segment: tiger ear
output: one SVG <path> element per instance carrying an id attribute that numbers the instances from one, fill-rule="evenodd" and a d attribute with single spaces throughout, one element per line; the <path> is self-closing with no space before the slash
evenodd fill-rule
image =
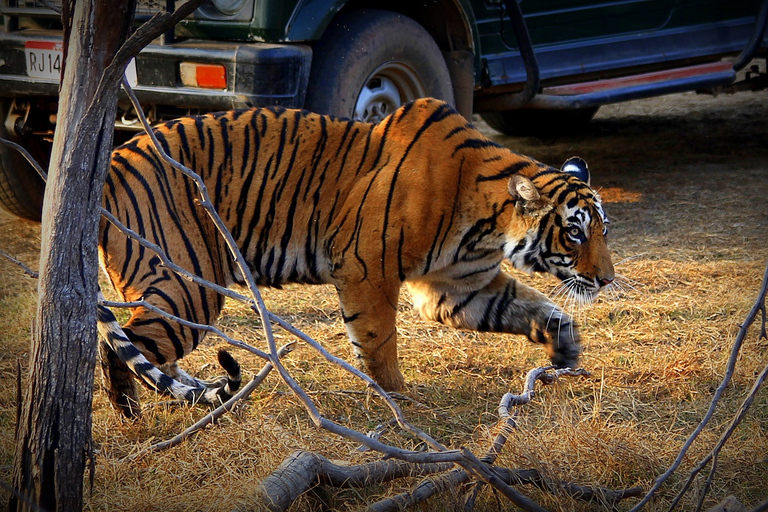
<path id="1" fill-rule="evenodd" d="M 512 197 L 516 202 L 518 210 L 522 213 L 540 216 L 545 214 L 551 209 L 551 205 L 544 199 L 543 199 L 533 183 L 529 178 L 519 175 L 513 175 L 510 179 L 508 186 L 509 192 Z"/>
<path id="2" fill-rule="evenodd" d="M 539 199 L 540 195 L 533 183 L 529 178 L 519 175 L 513 175 L 509 182 L 509 194 L 515 199 L 521 198 L 526 201 L 531 202 Z"/>
<path id="3" fill-rule="evenodd" d="M 587 163 L 581 157 L 574 156 L 565 161 L 561 168 L 562 172 L 570 174 L 578 178 L 589 186 L 591 178 Z"/>

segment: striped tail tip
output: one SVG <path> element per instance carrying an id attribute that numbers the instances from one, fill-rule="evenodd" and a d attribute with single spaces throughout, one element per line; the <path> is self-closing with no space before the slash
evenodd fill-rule
<path id="1" fill-rule="evenodd" d="M 228 382 L 223 388 L 224 392 L 231 395 L 239 389 L 242 379 L 240 364 L 232 357 L 228 351 L 221 349 L 218 353 L 218 362 L 228 375 Z"/>

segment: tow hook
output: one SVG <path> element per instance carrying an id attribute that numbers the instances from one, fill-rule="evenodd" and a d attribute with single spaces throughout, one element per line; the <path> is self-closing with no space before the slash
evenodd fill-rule
<path id="1" fill-rule="evenodd" d="M 19 136 L 24 136 L 32 133 L 32 128 L 27 123 L 32 105 L 28 104 L 21 107 L 14 100 L 5 121 L 5 127 L 7 132 Z"/>

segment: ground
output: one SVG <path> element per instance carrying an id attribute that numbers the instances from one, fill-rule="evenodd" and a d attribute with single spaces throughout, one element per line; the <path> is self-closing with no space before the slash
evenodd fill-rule
<path id="1" fill-rule="evenodd" d="M 522 412 L 519 426 L 498 462 L 509 467 L 537 468 L 549 476 L 586 485 L 621 488 L 639 485 L 646 488 L 671 464 L 684 441 L 701 419 L 721 378 L 736 334 L 759 291 L 768 253 L 768 96 L 766 92 L 715 97 L 687 94 L 605 107 L 581 134 L 554 139 L 510 138 L 495 133 L 476 118 L 478 125 L 499 143 L 555 166 L 574 154 L 587 160 L 611 221 L 609 242 L 623 286 L 574 314 L 583 326 L 584 365 L 593 375 L 546 387 Z M 330 458 L 357 463 L 376 457 L 313 427 L 300 404 L 273 374 L 246 404 L 182 446 L 130 462 L 122 458 L 182 430 L 206 412 L 203 408 L 171 407 L 153 394 L 144 392 L 145 415 L 135 423 L 121 420 L 110 408 L 98 384 L 94 395 L 94 435 L 98 448 L 96 472 L 87 510 L 148 511 L 228 510 L 251 499 L 254 486 L 296 448 L 315 450 Z M 480 453 L 486 448 L 500 398 L 507 390 L 520 391 L 524 372 L 547 361 L 542 350 L 519 337 L 459 332 L 417 319 L 403 296 L 399 321 L 402 367 L 410 386 L 401 404 L 409 420 L 452 448 L 466 446 Z M 30 326 L 34 313 L 35 283 L 10 262 L 0 261 L 0 480 L 9 482 L 15 418 L 17 364 L 26 369 Z M 768 399 L 764 390 L 722 454 L 705 506 L 731 494 L 753 507 L 768 497 Z M 285 363 L 330 418 L 365 432 L 389 419 L 381 403 L 365 393 L 364 387 L 302 346 Z M 742 350 L 734 377 L 714 418 L 679 471 L 645 510 L 666 510 L 693 466 L 709 452 L 768 359 L 768 343 L 753 329 Z M 267 305 L 342 357 L 351 357 L 333 291 L 323 286 L 264 292 Z M 354 510 L 385 495 L 407 490 L 409 482 L 357 491 L 320 492 L 299 501 L 294 510 Z M 0 212 L 0 248 L 36 269 L 39 246 L 39 228 Z M 229 304 L 221 326 L 233 336 L 262 347 L 259 323 L 241 305 Z M 216 374 L 214 352 L 225 343 L 211 339 L 185 363 L 189 371 L 204 376 Z M 560 494 L 521 489 L 552 510 L 601 510 L 600 503 L 581 505 Z M 545 292 L 556 288 L 552 277 L 520 277 Z M 407 447 L 417 446 L 417 441 L 392 430 L 383 439 Z M 249 376 L 263 364 L 249 355 L 235 352 Z M 446 492 L 428 510 L 444 510 L 454 498 Z M 498 509 L 494 496 L 482 494 L 479 507 Z M 682 510 L 695 508 L 695 490 L 682 500 Z M 628 510 L 636 501 L 630 500 L 619 508 Z M 290 337 L 279 332 L 279 343 Z"/>

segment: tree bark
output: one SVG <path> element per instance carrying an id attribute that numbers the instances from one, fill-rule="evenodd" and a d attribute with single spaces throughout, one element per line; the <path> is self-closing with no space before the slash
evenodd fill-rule
<path id="1" fill-rule="evenodd" d="M 105 70 L 130 32 L 136 0 L 115 0 L 108 2 L 93 0 L 65 0 L 62 11 L 66 30 L 64 44 L 67 56 L 60 94 L 58 117 L 43 208 L 42 236 L 37 316 L 33 327 L 29 372 L 17 431 L 13 482 L 18 494 L 10 499 L 10 510 L 80 511 L 83 505 L 83 477 L 88 459 L 92 456 L 91 437 L 91 409 L 96 347 L 96 302 L 98 287 L 97 237 L 102 189 L 111 152 L 119 82 L 103 85 L 102 80 Z"/>

